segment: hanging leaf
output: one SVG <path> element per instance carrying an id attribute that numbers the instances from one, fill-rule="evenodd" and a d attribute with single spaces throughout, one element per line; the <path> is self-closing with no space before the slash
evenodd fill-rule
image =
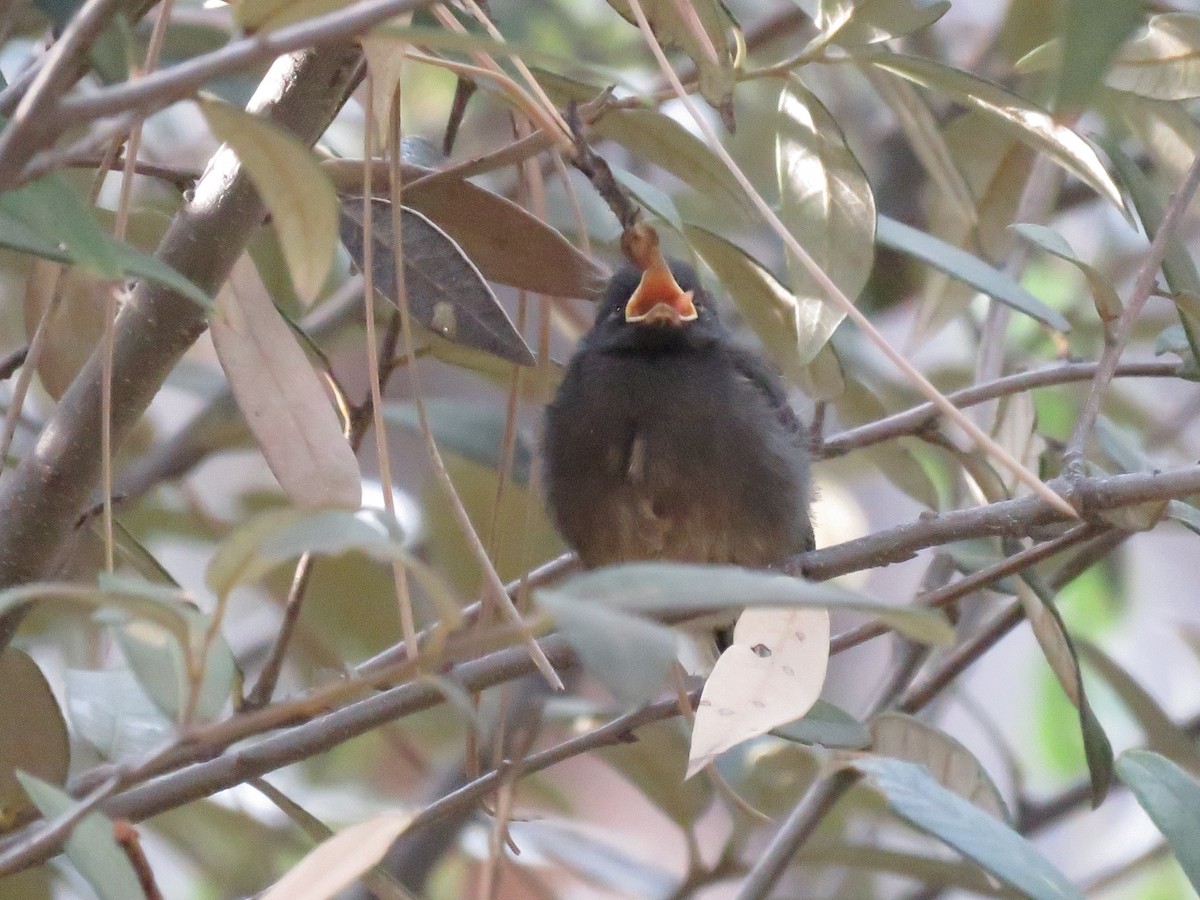
<path id="1" fill-rule="evenodd" d="M 996 84 L 965 72 L 927 59 L 876 51 L 862 57 L 868 63 L 892 72 L 924 87 L 941 92 L 960 102 L 990 115 L 1032 147 L 1047 154 L 1062 167 L 1079 178 L 1129 218 L 1130 214 L 1117 187 L 1108 174 L 1092 146 L 1071 128 L 1059 123 L 1048 113 Z"/>
<path id="2" fill-rule="evenodd" d="M 1032 845 L 1001 821 L 938 783 L 919 765 L 901 759 L 860 759 L 853 764 L 885 798 L 894 812 L 915 826 L 927 832 L 974 861 L 987 871 L 1025 896 L 1040 900 L 1082 900 L 1082 896 L 1064 875 L 1049 863 Z"/>
<path id="3" fill-rule="evenodd" d="M 554 618 L 556 627 L 579 656 L 585 669 L 604 683 L 618 701 L 629 708 L 645 703 L 659 694 L 676 659 L 677 645 L 675 633 L 669 628 L 617 609 L 551 591 L 537 593 L 537 603 Z"/>
<path id="4" fill-rule="evenodd" d="M 1112 688 L 1141 728 L 1150 749 L 1169 758 L 1191 771 L 1193 775 L 1200 776 L 1200 752 L 1193 737 L 1167 715 L 1155 699 L 1121 666 L 1097 646 L 1082 640 L 1078 645 L 1083 658 Z"/>
<path id="5" fill-rule="evenodd" d="M 733 91 L 735 81 L 734 58 L 729 46 L 730 32 L 738 27 L 724 3 L 719 0 L 688 0 L 684 4 L 673 0 L 641 0 L 640 5 L 655 36 L 665 49 L 681 49 L 694 63 L 699 73 L 699 86 L 701 94 L 712 107 L 718 110 L 727 129 L 734 132 Z M 610 6 L 630 23 L 636 25 L 637 21 L 627 0 L 608 0 Z"/>
<path id="6" fill-rule="evenodd" d="M 83 817 L 73 828 L 65 843 L 65 853 L 96 893 L 101 900 L 127 900 L 144 896 L 138 877 L 125 853 L 117 843 L 113 835 L 113 823 L 100 813 L 92 812 Z M 68 813 L 77 806 L 78 801 L 60 789 L 25 772 L 18 772 L 16 776 L 26 793 L 46 819 L 50 820 Z"/>
<path id="7" fill-rule="evenodd" d="M 309 149 L 289 133 L 257 116 L 220 101 L 202 99 L 197 103 L 215 137 L 230 146 L 244 166 L 269 211 L 291 273 L 297 295 L 306 303 L 312 303 L 320 293 L 333 262 L 337 244 L 338 222 L 338 199 L 332 184 Z"/>
<path id="8" fill-rule="evenodd" d="M 829 656 L 829 613 L 822 609 L 750 609 L 741 614 L 733 631 L 733 643 L 721 654 L 707 679 L 696 711 L 686 777 L 690 778 L 726 750 L 803 716 L 817 700 L 823 687 Z"/>
<path id="9" fill-rule="evenodd" d="M 333 507 L 356 510 L 361 502 L 361 477 L 356 456 L 342 430 L 342 426 L 320 380 L 292 332 L 277 311 L 250 257 L 244 254 L 237 261 L 209 319 L 214 347 L 240 409 L 274 476 L 293 503 L 306 508 Z"/>
<path id="10" fill-rule="evenodd" d="M 368 820 L 344 829 L 316 847 L 264 894 L 261 900 L 330 900 L 379 863 L 389 848 L 408 826 L 411 815 L 388 810 Z"/>
<path id="11" fill-rule="evenodd" d="M 871 751 L 882 756 L 904 760 L 922 765 L 940 785 L 954 792 L 1001 821 L 1011 822 L 1011 818 L 996 786 L 986 771 L 972 753 L 949 734 L 929 726 L 910 716 L 894 712 L 884 712 L 870 722 Z"/>
<path id="12" fill-rule="evenodd" d="M 1107 83 L 1117 89 L 1160 100 L 1179 100 L 1200 96 L 1200 17 L 1193 13 L 1161 13 L 1150 17 L 1145 29 L 1123 47 L 1108 74 Z"/>
<path id="13" fill-rule="evenodd" d="M 804 366 L 800 357 L 799 302 L 772 274 L 742 249 L 713 233 L 697 226 L 687 225 L 684 230 L 687 240 L 713 272 L 721 286 L 728 291 L 737 309 L 762 342 L 765 349 L 784 377 L 794 383 L 803 378 Z"/>
<path id="14" fill-rule="evenodd" d="M 839 126 L 816 97 L 794 81 L 780 93 L 776 129 L 776 165 L 781 197 L 780 218 L 791 233 L 848 298 L 855 301 L 867 281 L 873 264 L 876 215 L 873 194 L 865 174 L 847 146 Z M 845 315 L 828 302 L 825 290 L 815 281 L 804 266 L 788 252 L 787 261 L 790 284 L 798 300 L 799 360 L 808 363 L 828 340 Z"/>
<path id="15" fill-rule="evenodd" d="M 1099 806 L 1106 795 L 1112 779 L 1113 754 L 1111 746 L 1085 695 L 1082 676 L 1074 646 L 1059 612 L 1050 600 L 1039 595 L 1024 581 L 1018 581 L 1018 595 L 1039 645 L 1046 659 L 1068 698 L 1078 711 L 1085 753 L 1091 780 L 1093 808 Z"/>
<path id="16" fill-rule="evenodd" d="M 0 786 L 0 830 L 6 831 L 33 811 L 14 773 L 22 770 L 59 785 L 66 781 L 70 758 L 70 747 L 66 725 L 52 690 L 35 662 L 23 651 L 10 646 L 0 653 Z"/>
<path id="17" fill-rule="evenodd" d="M 449 236 L 423 215 L 407 208 L 402 210 L 404 277 L 409 307 L 415 319 L 447 340 L 489 352 L 515 363 L 531 366 L 536 360 L 477 268 Z M 387 201 L 376 199 L 371 202 L 374 272 L 374 289 L 391 304 L 396 302 L 395 266 L 391 208 Z M 362 268 L 364 235 L 361 200 L 351 198 L 344 203 L 342 218 L 342 239 L 357 264 Z"/>
<path id="18" fill-rule="evenodd" d="M 1200 784 L 1169 760 L 1150 751 L 1130 750 L 1122 754 L 1117 763 L 1117 771 L 1121 779 L 1133 792 L 1138 801 L 1167 840 L 1168 844 L 1194 889 L 1200 892 L 1200 843 L 1196 840 L 1200 831 Z"/>
<path id="19" fill-rule="evenodd" d="M 953 629 L 938 611 L 915 607 L 897 607 L 875 602 L 831 585 L 815 583 L 774 573 L 729 566 L 713 566 L 671 563 L 630 563 L 598 569 L 577 575 L 552 588 L 537 590 L 536 595 L 550 591 L 648 616 L 666 615 L 683 610 L 694 612 L 726 611 L 747 606 L 843 609 L 871 614 L 910 638 L 927 643 L 950 643 L 953 639 Z"/>
<path id="20" fill-rule="evenodd" d="M 1094 267 L 1079 259 L 1065 239 L 1051 229 L 1037 224 L 1013 224 L 1012 230 L 1045 251 L 1075 266 L 1086 277 L 1098 314 L 1103 322 L 1110 323 L 1121 317 L 1122 305 L 1115 289 L 1107 277 Z"/>

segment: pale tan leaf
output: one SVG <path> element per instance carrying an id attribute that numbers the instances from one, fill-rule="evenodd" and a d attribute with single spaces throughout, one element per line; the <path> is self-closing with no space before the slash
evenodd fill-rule
<path id="1" fill-rule="evenodd" d="M 264 894 L 262 900 L 326 900 L 336 895 L 377 864 L 392 844 L 408 827 L 412 816 L 394 811 L 388 811 L 339 832 L 316 847 Z"/>
<path id="2" fill-rule="evenodd" d="M 36 365 L 37 373 L 46 392 L 55 399 L 60 398 L 91 355 L 103 332 L 107 298 L 111 285 L 81 268 L 67 268 L 51 261 L 38 259 L 32 263 L 25 287 L 24 314 L 27 338 L 32 339 L 43 316 L 51 310 L 44 334 L 42 350 Z"/>
<path id="3" fill-rule="evenodd" d="M 33 808 L 15 776 L 15 770 L 23 770 L 55 784 L 62 784 L 67 777 L 70 755 L 67 727 L 50 686 L 34 661 L 24 651 L 10 647 L 0 654 L 0 752 L 0 828 L 6 829 Z"/>
<path id="4" fill-rule="evenodd" d="M 725 750 L 803 716 L 820 696 L 828 664 L 830 627 L 828 611 L 817 609 L 751 609 L 744 611 L 734 629 L 733 644 L 722 653 L 707 680 L 697 709 L 690 750 L 687 777 L 695 774 Z"/>
<path id="5" fill-rule="evenodd" d="M 403 75 L 406 46 L 392 38 L 367 34 L 359 39 L 373 83 L 372 95 L 370 99 L 374 119 L 376 147 L 381 148 L 386 145 L 393 95 L 399 87 Z"/>
<path id="6" fill-rule="evenodd" d="M 338 241 L 339 201 L 330 179 L 321 169 L 311 151 L 294 137 L 262 119 L 229 104 L 204 98 L 198 103 L 214 135 L 229 145 L 245 167 L 270 213 L 298 296 L 308 304 L 316 299 L 330 270 Z"/>
<path id="7" fill-rule="evenodd" d="M 866 176 L 847 145 L 836 121 L 815 96 L 796 83 L 790 83 L 779 96 L 777 126 L 776 163 L 781 199 L 780 215 L 787 228 L 849 299 L 856 299 L 866 283 L 873 265 L 876 216 L 873 194 Z M 790 252 L 787 257 L 790 284 L 798 300 L 796 320 L 799 337 L 798 356 L 802 364 L 812 360 L 846 315 L 827 301 L 826 292 Z"/>
<path id="8" fill-rule="evenodd" d="M 910 716 L 893 712 L 884 712 L 870 723 L 872 738 L 871 750 L 877 754 L 922 764 L 938 782 L 1003 821 L 1009 821 L 1008 811 L 993 781 L 973 754 L 953 737 Z"/>
<path id="9" fill-rule="evenodd" d="M 297 506 L 358 509 L 361 495 L 361 478 L 356 460 L 318 377 L 295 338 L 272 303 L 249 255 L 243 255 L 235 265 L 225 288 L 219 294 L 211 325 L 213 343 L 241 410 L 272 471 L 285 492 Z"/>
<path id="10" fill-rule="evenodd" d="M 1107 76 L 1107 83 L 1115 88 L 1155 99 L 1178 100 L 1200 96 L 1200 16 L 1190 13 L 1167 13 L 1152 16 L 1143 31 L 1125 45 Z"/>

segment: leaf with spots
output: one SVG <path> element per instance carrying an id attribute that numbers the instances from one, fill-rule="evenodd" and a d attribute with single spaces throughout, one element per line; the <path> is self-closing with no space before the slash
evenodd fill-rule
<path id="1" fill-rule="evenodd" d="M 734 629 L 733 644 L 722 653 L 707 680 L 696 713 L 687 772 L 688 778 L 705 767 L 725 750 L 803 716 L 817 700 L 823 687 L 829 655 L 830 614 L 823 609 L 751 609 L 744 611 Z"/>
<path id="2" fill-rule="evenodd" d="M 533 365 L 534 356 L 476 266 L 444 231 L 419 212 L 403 207 L 401 218 L 405 287 L 410 311 L 417 321 L 449 341 L 491 353 L 520 365 Z M 373 282 L 376 293 L 392 304 L 396 302 L 395 262 L 391 205 L 386 200 L 374 199 L 372 203 Z M 365 235 L 362 198 L 350 198 L 342 204 L 341 238 L 360 269 L 364 266 Z"/>

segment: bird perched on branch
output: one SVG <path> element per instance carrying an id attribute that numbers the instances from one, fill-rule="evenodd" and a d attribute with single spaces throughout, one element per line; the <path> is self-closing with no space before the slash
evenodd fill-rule
<path id="1" fill-rule="evenodd" d="M 653 230 L 645 229 L 625 254 L 639 265 L 622 269 L 612 279 L 591 330 L 582 339 L 546 416 L 544 446 L 550 510 L 562 535 L 588 568 L 629 561 L 662 560 L 764 567 L 812 547 L 808 436 L 787 400 L 782 380 L 758 357 L 735 344 L 691 266 L 663 259 Z"/>

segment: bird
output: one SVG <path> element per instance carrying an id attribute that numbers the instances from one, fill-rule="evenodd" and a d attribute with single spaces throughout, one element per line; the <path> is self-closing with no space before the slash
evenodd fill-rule
<path id="1" fill-rule="evenodd" d="M 690 265 L 661 256 L 656 246 L 645 269 L 625 265 L 611 278 L 591 329 L 580 340 L 544 417 L 542 447 L 548 508 L 557 529 L 587 569 L 637 560 L 730 565 L 763 569 L 813 547 L 809 433 L 789 403 L 783 380 L 758 354 L 738 344 L 721 321 L 712 298 Z"/>

